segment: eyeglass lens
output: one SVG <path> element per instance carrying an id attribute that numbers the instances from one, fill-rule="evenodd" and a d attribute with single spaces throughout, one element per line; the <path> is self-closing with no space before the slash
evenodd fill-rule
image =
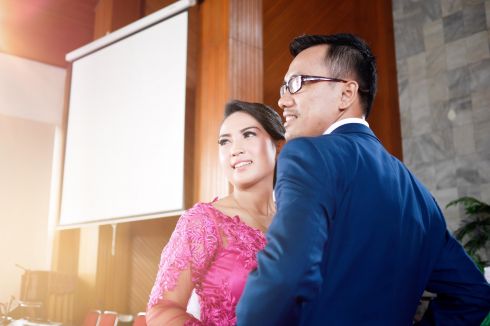
<path id="1" fill-rule="evenodd" d="M 292 94 L 296 93 L 297 92 L 301 89 L 302 85 L 302 80 L 301 76 L 292 76 L 289 80 L 284 82 L 280 88 L 280 94 L 281 98 L 285 93 L 287 91 L 288 91 Z"/>

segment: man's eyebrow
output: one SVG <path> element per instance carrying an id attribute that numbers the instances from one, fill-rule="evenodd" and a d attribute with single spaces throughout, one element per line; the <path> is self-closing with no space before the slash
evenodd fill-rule
<path id="1" fill-rule="evenodd" d="M 292 72 L 290 73 L 285 75 L 283 81 L 284 82 L 288 81 L 289 80 L 294 76 L 299 76 L 302 74 L 298 73 L 294 72 L 294 73 Z"/>

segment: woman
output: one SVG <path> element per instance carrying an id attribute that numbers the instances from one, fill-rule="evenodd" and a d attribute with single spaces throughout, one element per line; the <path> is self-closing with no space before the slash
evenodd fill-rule
<path id="1" fill-rule="evenodd" d="M 278 143 L 284 139 L 284 128 L 278 114 L 270 108 L 262 104 L 233 101 L 226 105 L 225 112 L 218 139 L 220 163 L 229 182 L 233 185 L 234 191 L 226 197 L 211 203 L 199 203 L 184 213 L 180 218 L 169 242 L 163 250 L 157 278 L 148 303 L 147 321 L 149 325 L 232 325 L 236 323 L 235 308 L 244 287 L 248 273 L 256 267 L 256 253 L 265 246 L 265 232 L 270 224 L 275 208 L 272 199 L 272 193 L 275 161 Z M 201 309 L 200 320 L 185 312 L 193 288 L 198 295 Z"/>

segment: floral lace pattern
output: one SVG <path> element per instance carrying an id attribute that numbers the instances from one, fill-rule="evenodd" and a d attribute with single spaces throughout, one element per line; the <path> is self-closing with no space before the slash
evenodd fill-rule
<path id="1" fill-rule="evenodd" d="M 236 319 L 235 310 L 238 300 L 232 295 L 230 285 L 226 281 L 222 283 L 220 288 L 215 288 L 209 291 L 205 291 L 206 297 L 205 310 L 203 303 L 202 314 L 202 319 L 208 323 L 212 322 L 213 325 L 225 326 L 228 325 L 236 325 Z"/>
<path id="2" fill-rule="evenodd" d="M 187 321 L 185 325 L 232 325 L 236 324 L 235 308 L 244 286 L 248 273 L 257 266 L 256 259 L 257 252 L 265 247 L 266 241 L 263 233 L 243 223 L 238 216 L 230 217 L 224 214 L 215 208 L 209 203 L 198 203 L 181 216 L 173 233 L 168 243 L 163 250 L 156 280 L 150 295 L 148 309 L 158 303 L 163 297 L 164 292 L 174 290 L 178 277 L 183 270 L 190 268 L 194 287 L 199 298 L 201 311 L 201 322 L 195 319 Z"/>

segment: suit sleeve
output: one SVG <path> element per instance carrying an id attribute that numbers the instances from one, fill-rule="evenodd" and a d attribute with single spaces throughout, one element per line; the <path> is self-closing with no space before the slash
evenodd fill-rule
<path id="1" fill-rule="evenodd" d="M 432 300 L 419 325 L 452 325 L 456 326 L 461 325 L 479 325 L 490 311 L 490 286 L 476 266 L 466 253 L 460 244 L 446 231 L 444 245 L 436 262 L 427 284 L 427 290 L 438 295 Z"/>
<path id="2" fill-rule="evenodd" d="M 328 217 L 326 204 L 328 197 L 324 188 L 327 182 L 326 167 L 318 151 L 308 139 L 297 139 L 285 144 L 278 160 L 276 189 L 277 211 L 267 234 L 267 244 L 263 251 L 258 253 L 258 267 L 249 276 L 242 296 L 237 307 L 237 325 L 288 325 L 297 323 L 298 314 L 303 307 L 318 294 L 322 281 L 320 270 L 324 250 L 327 240 Z"/>

